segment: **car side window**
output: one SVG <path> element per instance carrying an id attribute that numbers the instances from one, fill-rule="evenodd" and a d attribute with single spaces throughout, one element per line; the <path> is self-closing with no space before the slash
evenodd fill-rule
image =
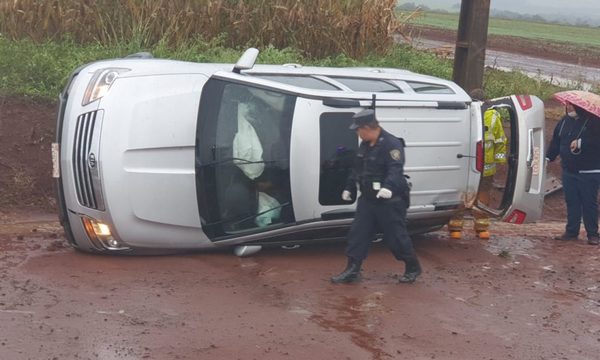
<path id="1" fill-rule="evenodd" d="M 348 205 L 341 198 L 347 179 L 354 164 L 355 155 L 358 148 L 358 137 L 354 131 L 349 130 L 352 120 L 353 112 L 348 112 L 344 113 L 323 113 L 320 118 L 320 169 L 319 192 L 319 203 L 322 205 Z"/>

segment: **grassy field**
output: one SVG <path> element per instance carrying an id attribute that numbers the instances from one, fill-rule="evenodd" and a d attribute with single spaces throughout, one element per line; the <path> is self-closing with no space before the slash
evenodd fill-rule
<path id="1" fill-rule="evenodd" d="M 600 28 L 581 27 L 553 24 L 540 23 L 494 18 L 490 18 L 489 27 L 489 34 L 494 35 L 514 36 L 531 39 L 536 39 L 560 42 L 566 42 L 581 45 L 588 45 L 600 47 Z M 451 14 L 430 12 L 426 12 L 424 15 L 414 20 L 414 24 L 430 26 L 456 30 L 458 27 L 458 14 Z"/>

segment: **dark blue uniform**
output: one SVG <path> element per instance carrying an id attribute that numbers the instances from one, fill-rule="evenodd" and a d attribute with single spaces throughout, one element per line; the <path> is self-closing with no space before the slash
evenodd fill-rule
<path id="1" fill-rule="evenodd" d="M 581 219 L 583 219 L 589 243 L 595 245 L 600 242 L 598 230 L 598 189 L 600 185 L 600 119 L 582 112 L 582 116 L 577 119 L 566 116 L 558 123 L 554 131 L 552 139 L 546 155 L 549 160 L 553 161 L 557 156 L 561 157 L 563 188 L 567 209 L 567 221 L 564 238 L 569 239 L 575 239 L 579 235 Z M 579 140 L 581 152 L 571 152 L 570 145 L 573 140 Z"/>
<path id="2" fill-rule="evenodd" d="M 585 199 L 588 195 L 585 191 L 582 175 L 578 172 L 582 169 L 582 163 L 583 155 L 571 153 L 570 146 L 571 142 L 587 134 L 588 123 L 582 119 L 576 119 L 567 115 L 561 119 L 554 129 L 553 136 L 547 151 L 546 156 L 550 161 L 554 161 L 558 155 L 561 157 L 562 177 L 563 190 L 567 207 L 567 223 L 565 229 L 565 237 L 575 239 L 579 234 Z M 588 214 L 592 205 L 588 205 Z M 590 228 L 590 230 L 593 234 L 594 230 Z M 591 223 L 589 220 L 585 223 Z M 597 235 L 597 228 L 595 232 Z"/>
<path id="3" fill-rule="evenodd" d="M 370 146 L 369 142 L 363 141 L 358 149 L 354 168 L 347 181 L 346 189 L 356 195 L 357 183 L 362 194 L 358 200 L 356 215 L 348 236 L 348 243 L 346 251 L 347 257 L 357 262 L 364 260 L 367 256 L 369 245 L 378 231 L 384 232 L 383 239 L 396 258 L 406 262 L 407 266 L 418 263 L 411 240 L 406 229 L 406 212 L 409 205 L 409 187 L 404 172 L 404 145 L 402 140 L 395 137 L 382 129 L 379 138 L 374 146 Z M 376 198 L 377 194 L 382 187 L 392 191 L 392 198 L 388 199 Z"/>

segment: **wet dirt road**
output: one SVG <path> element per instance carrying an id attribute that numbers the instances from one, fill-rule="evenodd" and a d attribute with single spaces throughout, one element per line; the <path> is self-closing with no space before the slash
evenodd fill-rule
<path id="1" fill-rule="evenodd" d="M 520 71 L 531 77 L 547 80 L 557 85 L 569 87 L 575 87 L 580 86 L 587 91 L 594 86 L 600 85 L 600 68 L 571 64 L 553 60 L 502 51 L 487 49 L 485 62 L 486 66 L 506 71 Z M 446 49 L 453 54 L 454 48 L 454 44 L 449 42 L 419 38 L 413 45 L 418 48 L 425 49 Z"/>
<path id="2" fill-rule="evenodd" d="M 85 255 L 64 246 L 61 230 L 54 220 L 48 217 L 28 222 L 5 218 L 0 228 L 0 359 L 387 359 L 597 359 L 600 346 L 600 248 L 580 243 L 558 243 L 549 239 L 550 234 L 559 233 L 564 225 L 558 222 L 524 226 L 494 223 L 492 239 L 486 243 L 467 234 L 463 240 L 449 240 L 442 231 L 414 239 L 425 271 L 414 285 L 398 285 L 395 276 L 403 269 L 383 247 L 375 243 L 364 267 L 364 280 L 358 285 L 331 285 L 327 279 L 344 267 L 343 244 L 306 246 L 296 250 L 268 249 L 248 258 L 238 258 L 227 252 L 155 257 L 118 257 Z"/>

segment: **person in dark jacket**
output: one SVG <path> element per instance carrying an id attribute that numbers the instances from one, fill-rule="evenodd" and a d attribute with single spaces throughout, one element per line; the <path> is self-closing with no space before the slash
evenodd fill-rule
<path id="1" fill-rule="evenodd" d="M 342 195 L 342 200 L 351 201 L 357 192 L 357 183 L 361 192 L 358 202 L 354 221 L 348 236 L 348 243 L 346 248 L 347 266 L 340 274 L 331 278 L 332 283 L 351 283 L 359 280 L 362 262 L 367 256 L 368 248 L 379 229 L 383 232 L 383 239 L 397 260 L 405 262 L 405 272 L 398 280 L 402 283 L 413 283 L 421 273 L 421 267 L 414 251 L 413 245 L 406 228 L 406 216 L 409 203 L 409 186 L 404 173 L 404 145 L 403 140 L 395 137 L 380 127 L 372 109 L 359 112 L 353 116 L 354 121 L 350 129 L 355 130 L 362 141 L 356 155 L 354 168 L 349 177 Z"/>
<path id="2" fill-rule="evenodd" d="M 577 149 L 576 144 L 581 142 L 582 137 L 587 138 L 587 131 L 589 122 L 589 118 L 584 116 L 585 112 L 569 103 L 565 106 L 566 114 L 557 124 L 554 130 L 552 139 L 546 154 L 546 158 L 550 161 L 554 161 L 559 155 L 561 159 L 563 190 L 567 207 L 567 222 L 564 233 L 558 236 L 553 239 L 569 241 L 578 239 L 582 215 L 590 209 L 584 209 L 584 202 L 588 207 L 585 197 L 585 189 L 580 171 L 584 167 L 583 162 L 585 159 L 581 155 L 581 148 Z M 589 220 L 585 225 L 589 235 L 597 237 L 597 224 L 595 234 L 591 224 L 589 230 L 587 227 Z M 596 208 L 596 225 L 597 223 L 597 206 Z M 588 218 L 588 214 L 586 214 L 584 220 Z"/>
<path id="3" fill-rule="evenodd" d="M 574 154 L 578 154 L 578 164 L 581 183 L 581 194 L 582 216 L 587 235 L 588 244 L 593 245 L 600 245 L 600 240 L 598 229 L 598 191 L 600 184 L 600 118 L 580 109 L 576 107 L 576 111 L 580 119 L 584 124 L 584 130 L 579 138 L 572 141 L 570 146 L 571 150 Z"/>

